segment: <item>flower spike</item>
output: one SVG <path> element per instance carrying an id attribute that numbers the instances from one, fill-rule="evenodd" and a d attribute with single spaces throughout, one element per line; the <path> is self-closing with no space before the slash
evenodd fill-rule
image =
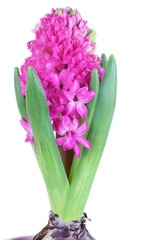
<path id="1" fill-rule="evenodd" d="M 58 125 L 60 120 L 66 116 L 71 119 L 84 120 L 87 116 L 88 112 L 87 108 L 87 104 L 94 98 L 96 93 L 93 89 L 89 89 L 93 69 L 98 69 L 99 80 L 101 84 L 104 73 L 104 69 L 99 65 L 103 62 L 98 56 L 92 53 L 95 48 L 95 32 L 87 27 L 87 21 L 84 21 L 77 9 L 73 10 L 68 7 L 65 9 L 53 9 L 51 14 L 47 14 L 40 20 L 40 24 L 37 24 L 34 30 L 35 39 L 27 43 L 28 47 L 31 53 L 31 56 L 25 59 L 25 63 L 21 67 L 21 74 L 19 77 L 19 81 L 21 86 L 22 92 L 21 92 L 24 97 L 26 96 L 27 76 L 27 71 L 29 66 L 33 67 L 37 74 L 43 87 L 50 113 L 50 117 L 54 124 L 54 125 Z M 73 149 L 77 157 L 80 156 L 80 151 L 78 146 L 80 142 L 76 141 L 77 144 L 70 144 L 73 135 L 69 134 L 69 139 L 62 144 L 64 150 L 68 150 Z M 65 135 L 61 135 L 63 142 L 66 137 Z M 55 128 L 56 133 L 59 134 L 59 129 Z M 60 142 L 60 139 L 56 141 L 59 146 Z M 88 144 L 84 144 L 85 146 L 90 147 Z M 71 132 L 70 127 L 67 132 Z M 25 138 L 30 140 L 31 142 L 32 138 Z"/>

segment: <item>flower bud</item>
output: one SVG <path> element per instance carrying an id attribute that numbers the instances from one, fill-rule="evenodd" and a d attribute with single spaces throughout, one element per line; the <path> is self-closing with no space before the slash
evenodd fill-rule
<path id="1" fill-rule="evenodd" d="M 91 44 L 93 44 L 96 40 L 96 32 L 92 29 L 90 29 L 88 35 L 87 35 L 90 40 L 91 40 Z"/>
<path id="2" fill-rule="evenodd" d="M 72 16 L 76 15 L 74 14 L 79 10 L 75 9 L 73 10 L 72 10 L 70 14 L 72 15 L 70 16 Z"/>
<path id="3" fill-rule="evenodd" d="M 62 9 L 58 9 L 57 11 L 56 9 L 55 15 L 57 16 L 61 16 L 62 12 Z"/>

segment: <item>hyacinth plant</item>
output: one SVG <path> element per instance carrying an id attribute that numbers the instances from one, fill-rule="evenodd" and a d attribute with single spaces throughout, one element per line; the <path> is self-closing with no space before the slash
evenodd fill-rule
<path id="1" fill-rule="evenodd" d="M 27 133 L 25 141 L 31 143 L 47 188 L 52 211 L 50 214 L 49 224 L 34 239 L 40 239 L 47 234 L 53 239 L 94 239 L 88 234 L 84 223 L 86 215 L 82 217 L 85 206 L 100 159 L 103 152 L 111 123 L 115 106 L 116 92 L 116 65 L 114 56 L 112 54 L 107 61 L 106 55 L 102 54 L 101 58 L 95 54 L 96 47 L 95 38 L 95 31 L 89 28 L 78 11 L 68 7 L 64 9 L 53 9 L 51 14 L 47 14 L 42 18 L 33 31 L 35 35 L 35 39 L 26 44 L 31 53 L 30 57 L 26 58 L 24 63 L 20 69 L 16 68 L 14 74 L 16 98 L 21 118 L 20 122 Z M 71 229 L 74 228 L 80 230 L 74 233 Z M 63 229 L 61 227 L 59 222 L 63 222 Z M 51 228 L 52 234 L 48 233 Z M 54 226 L 53 229 L 49 226 Z"/>

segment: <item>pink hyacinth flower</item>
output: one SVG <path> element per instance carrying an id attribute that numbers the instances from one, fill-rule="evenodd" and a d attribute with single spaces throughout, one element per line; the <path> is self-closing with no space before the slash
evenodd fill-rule
<path id="1" fill-rule="evenodd" d="M 87 108 L 85 104 L 86 104 L 92 100 L 96 93 L 93 90 L 89 91 L 87 85 L 86 87 L 82 87 L 80 88 L 79 82 L 76 80 L 75 80 L 69 91 L 64 91 L 64 94 L 69 102 L 66 106 L 66 107 L 63 112 L 64 115 L 72 115 L 76 113 L 82 118 L 85 118 L 87 115 Z"/>
<path id="2" fill-rule="evenodd" d="M 30 124 L 29 118 L 28 121 L 25 121 L 22 117 L 20 121 L 20 122 L 23 127 L 25 130 L 26 131 L 27 131 L 25 142 L 33 142 L 34 141 L 35 149 L 35 153 L 38 153 L 36 146 L 36 142 L 35 144 L 34 138 Z M 28 118 L 28 115 L 27 116 Z"/>
<path id="3" fill-rule="evenodd" d="M 61 142 L 64 150 L 73 149 L 77 157 L 80 155 L 79 148 L 79 144 L 84 144 L 86 148 L 90 148 L 89 142 L 83 139 L 82 134 L 79 129 L 85 129 L 86 132 L 87 123 L 82 124 L 82 126 L 77 125 L 77 129 L 74 129 L 74 125 L 78 124 L 78 120 L 87 117 L 87 108 L 86 104 L 90 102 L 96 94 L 93 90 L 89 91 L 89 88 L 93 69 L 98 69 L 99 80 L 101 84 L 102 78 L 103 80 L 104 71 L 100 64 L 102 61 L 94 52 L 96 48 L 96 44 L 92 38 L 91 31 L 87 25 L 87 21 L 83 20 L 78 10 L 74 12 L 69 6 L 64 9 L 52 9 L 52 13 L 45 15 L 36 26 L 33 32 L 35 35 L 35 39 L 28 42 L 27 46 L 31 53 L 30 57 L 26 58 L 24 63 L 21 67 L 21 74 L 19 78 L 23 96 L 26 96 L 27 72 L 29 66 L 33 67 L 37 74 L 43 87 L 49 110 L 51 120 L 53 124 L 55 132 L 61 136 L 61 140 L 57 139 L 58 146 Z M 27 132 L 26 141 L 33 141 L 35 143 L 29 121 L 25 122 L 22 118 L 21 123 Z M 60 128 L 63 129 L 64 133 L 60 132 Z M 63 123 L 68 122 L 67 126 Z"/>
<path id="4" fill-rule="evenodd" d="M 86 133 L 87 127 L 87 122 L 84 122 L 80 127 L 79 125 L 79 121 L 75 118 L 71 121 L 69 117 L 65 116 L 62 119 L 62 120 L 57 121 L 54 125 L 54 127 L 58 134 L 64 137 L 61 137 L 56 139 L 57 145 L 63 145 L 63 149 L 66 150 L 68 150 L 73 149 L 76 156 L 76 157 L 80 157 L 80 149 L 79 144 L 83 145 L 85 148 L 89 149 L 91 148 L 91 144 L 82 136 Z"/>

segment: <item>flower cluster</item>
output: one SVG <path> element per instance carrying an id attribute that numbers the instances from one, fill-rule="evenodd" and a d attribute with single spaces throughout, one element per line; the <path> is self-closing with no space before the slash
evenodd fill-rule
<path id="1" fill-rule="evenodd" d="M 79 123 L 79 119 L 84 119 L 87 115 L 87 109 L 86 104 L 95 96 L 95 92 L 93 90 L 89 91 L 89 87 L 91 76 L 93 69 L 98 69 L 99 78 L 101 83 L 103 77 L 104 71 L 100 64 L 102 61 L 98 56 L 94 54 L 95 46 L 95 42 L 90 39 L 91 31 L 87 25 L 87 21 L 83 20 L 79 12 L 68 7 L 65 9 L 53 9 L 51 14 L 47 14 L 40 20 L 40 24 L 37 24 L 34 30 L 35 36 L 35 40 L 28 42 L 28 48 L 31 52 L 31 56 L 25 59 L 25 63 L 21 67 L 21 74 L 19 78 L 22 90 L 22 95 L 26 96 L 26 91 L 27 71 L 29 66 L 33 67 L 38 75 L 44 90 L 50 113 L 51 120 L 53 124 L 53 128 L 57 135 L 56 141 L 58 145 L 63 145 L 63 150 L 68 150 L 73 149 L 77 158 L 80 155 L 79 143 L 88 148 L 92 147 L 85 138 L 81 136 L 86 132 L 87 124 L 85 121 L 80 127 Z M 27 137 L 27 141 L 32 141 L 35 139 Z"/>

